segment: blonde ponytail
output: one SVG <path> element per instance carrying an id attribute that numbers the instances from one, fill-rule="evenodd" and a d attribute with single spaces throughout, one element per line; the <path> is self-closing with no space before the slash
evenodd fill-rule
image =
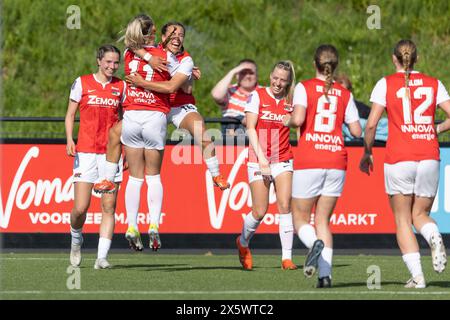
<path id="1" fill-rule="evenodd" d="M 124 40 L 126 47 L 135 50 L 143 47 L 146 41 L 144 37 L 151 34 L 154 23 L 151 17 L 147 15 L 142 14 L 137 16 L 132 20 L 129 23 L 126 29 Z"/>

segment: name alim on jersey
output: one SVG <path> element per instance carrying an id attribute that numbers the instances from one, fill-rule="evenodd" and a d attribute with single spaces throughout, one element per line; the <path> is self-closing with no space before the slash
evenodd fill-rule
<path id="1" fill-rule="evenodd" d="M 409 79 L 408 86 L 410 87 L 419 86 L 423 86 L 423 80 L 421 79 L 411 79 L 410 81 Z"/>

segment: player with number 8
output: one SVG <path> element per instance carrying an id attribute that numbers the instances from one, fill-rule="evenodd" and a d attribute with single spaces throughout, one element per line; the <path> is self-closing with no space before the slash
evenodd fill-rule
<path id="1" fill-rule="evenodd" d="M 321 45 L 316 50 L 314 58 L 316 77 L 299 83 L 295 88 L 293 101 L 294 109 L 291 119 L 286 119 L 286 126 L 300 127 L 300 136 L 297 148 L 294 152 L 294 170 L 292 192 L 292 209 L 295 229 L 301 241 L 310 249 L 305 261 L 303 271 L 306 277 L 312 277 L 319 268 L 319 276 L 317 287 L 323 288 L 331 287 L 332 248 L 333 244 L 329 222 L 337 201 L 342 192 L 347 164 L 347 153 L 344 146 L 342 128 L 344 121 L 348 126 L 352 135 L 359 138 L 362 130 L 359 121 L 358 112 L 351 92 L 338 83 L 333 81 L 333 76 L 338 64 L 338 53 L 335 47 L 331 45 Z M 315 226 L 310 225 L 312 209 L 316 208 L 314 218 Z"/>

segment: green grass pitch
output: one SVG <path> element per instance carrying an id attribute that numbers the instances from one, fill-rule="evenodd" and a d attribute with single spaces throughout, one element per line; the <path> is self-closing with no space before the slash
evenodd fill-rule
<path id="1" fill-rule="evenodd" d="M 296 255 L 293 260 L 300 266 L 298 270 L 290 271 L 280 270 L 280 256 L 254 253 L 254 268 L 251 272 L 242 270 L 235 254 L 176 254 L 152 253 L 147 251 L 143 253 L 111 253 L 109 260 L 114 268 L 107 270 L 94 270 L 95 255 L 91 253 L 83 254 L 82 266 L 75 273 L 69 266 L 68 253 L 0 253 L 0 299 L 158 299 L 183 300 L 187 299 L 230 300 L 272 300 L 281 299 L 294 300 L 315 299 L 450 299 L 450 279 L 447 271 L 440 275 L 435 273 L 432 269 L 430 256 L 422 256 L 422 262 L 428 286 L 424 289 L 406 289 L 402 287 L 408 278 L 408 273 L 400 256 L 355 255 L 351 256 L 335 255 L 333 261 L 333 289 L 315 289 L 316 278 L 306 279 L 303 275 L 301 267 L 305 256 Z M 368 266 L 379 266 L 381 273 L 381 289 L 368 289 L 367 282 L 369 277 Z M 81 288 L 68 290 L 67 282 L 73 286 L 78 282 Z M 79 282 L 69 277 L 74 276 L 79 271 Z"/>

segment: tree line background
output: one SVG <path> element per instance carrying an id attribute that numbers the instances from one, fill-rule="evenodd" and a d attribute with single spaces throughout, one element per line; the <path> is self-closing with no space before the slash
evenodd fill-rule
<path id="1" fill-rule="evenodd" d="M 202 79 L 196 82 L 194 90 L 198 108 L 204 117 L 220 117 L 221 112 L 210 96 L 211 89 L 241 58 L 252 58 L 258 63 L 260 84 L 267 85 L 270 70 L 276 61 L 288 59 L 294 61 L 297 81 L 314 76 L 312 61 L 315 48 L 322 43 L 330 43 L 336 46 L 340 54 L 339 72 L 347 74 L 353 82 L 355 98 L 368 104 L 372 88 L 381 77 L 395 71 L 390 58 L 395 43 L 402 38 L 411 38 L 418 46 L 420 60 L 415 69 L 439 78 L 450 91 L 450 3 L 444 0 L 376 1 L 355 0 L 347 1 L 281 0 L 201 0 L 143 0 L 125 1 L 103 0 L 4 0 L 1 7 L 2 87 L 2 116 L 63 117 L 66 111 L 70 87 L 76 77 L 96 71 L 95 51 L 102 44 L 111 43 L 123 50 L 124 44 L 117 41 L 130 19 L 140 13 L 148 13 L 155 21 L 158 29 L 169 20 L 181 21 L 186 27 L 185 46 L 202 72 Z M 1 137 L 64 137 L 64 123 L 14 123 L 2 122 Z M 381 29 L 368 29 L 367 20 L 373 15 L 366 10 L 371 4 L 380 7 Z M 66 11 L 71 4 L 80 8 L 80 29 L 71 29 L 66 26 L 72 15 Z M 117 76 L 124 77 L 122 64 Z M 444 114 L 439 110 L 437 119 L 444 119 Z M 449 135 L 440 138 L 445 140 Z"/>

